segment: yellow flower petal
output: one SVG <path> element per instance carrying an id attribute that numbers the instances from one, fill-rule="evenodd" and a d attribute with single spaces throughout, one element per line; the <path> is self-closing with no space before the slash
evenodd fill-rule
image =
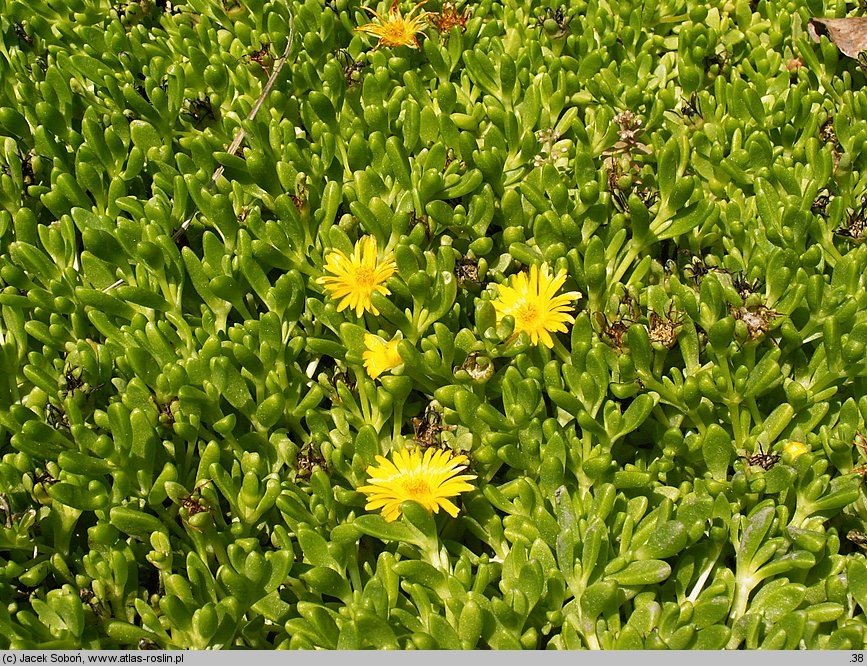
<path id="1" fill-rule="evenodd" d="M 389 523 L 400 517 L 400 504 L 404 501 L 414 501 L 433 513 L 438 513 L 441 508 L 454 518 L 458 515 L 459 508 L 449 499 L 474 489 L 468 481 L 475 479 L 475 474 L 458 474 L 466 469 L 467 457 L 462 455 L 454 455 L 448 450 L 429 448 L 422 453 L 419 447 L 411 450 L 399 450 L 393 453 L 392 462 L 381 456 L 375 457 L 380 466 L 368 467 L 368 485 L 357 487 L 358 491 L 368 495 L 366 510 L 381 510 L 384 519 Z"/>

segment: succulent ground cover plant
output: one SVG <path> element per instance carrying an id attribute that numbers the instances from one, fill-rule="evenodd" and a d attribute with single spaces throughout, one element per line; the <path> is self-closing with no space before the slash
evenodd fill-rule
<path id="1" fill-rule="evenodd" d="M 826 36 L 808 34 L 809 19 L 856 17 L 864 8 L 853 2 L 630 0 L 559 3 L 324 1 L 2 0 L 0 18 L 0 644 L 1 648 L 864 648 L 867 640 L 867 512 L 865 224 L 867 213 L 865 58 L 843 56 Z"/>

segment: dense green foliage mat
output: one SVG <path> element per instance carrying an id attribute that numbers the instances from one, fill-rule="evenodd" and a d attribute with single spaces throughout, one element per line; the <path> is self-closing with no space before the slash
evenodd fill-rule
<path id="1" fill-rule="evenodd" d="M 514 1 L 363 8 L 357 1 L 109 0 L 0 0 L 0 648 L 311 648 L 863 648 L 867 639 L 867 507 L 863 491 L 866 350 L 867 102 L 863 64 L 807 33 L 809 18 L 858 15 L 853 2 L 646 0 L 576 0 L 570 7 Z M 386 463 L 415 445 L 425 450 L 421 476 L 436 485 L 431 466 L 447 466 L 449 501 L 373 503 L 375 483 L 394 484 Z M 275 83 L 254 120 L 247 119 L 275 70 Z"/>

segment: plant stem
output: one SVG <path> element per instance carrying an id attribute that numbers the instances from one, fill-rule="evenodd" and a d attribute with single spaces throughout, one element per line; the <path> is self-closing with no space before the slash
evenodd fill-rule
<path id="1" fill-rule="evenodd" d="M 608 282 L 609 285 L 614 285 L 621 281 L 627 270 L 634 262 L 644 248 L 636 244 L 632 245 L 623 261 L 620 263 Z"/>
<path id="2" fill-rule="evenodd" d="M 562 363 L 572 365 L 572 360 L 570 352 L 565 347 L 558 337 L 552 336 L 553 341 L 554 343 L 553 350 Z"/>

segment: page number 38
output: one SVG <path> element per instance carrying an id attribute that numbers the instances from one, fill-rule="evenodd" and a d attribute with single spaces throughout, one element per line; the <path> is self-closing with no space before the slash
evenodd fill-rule
<path id="1" fill-rule="evenodd" d="M 862 653 L 854 653 L 851 655 L 850 662 L 853 663 L 863 663 L 864 661 L 864 654 Z"/>

